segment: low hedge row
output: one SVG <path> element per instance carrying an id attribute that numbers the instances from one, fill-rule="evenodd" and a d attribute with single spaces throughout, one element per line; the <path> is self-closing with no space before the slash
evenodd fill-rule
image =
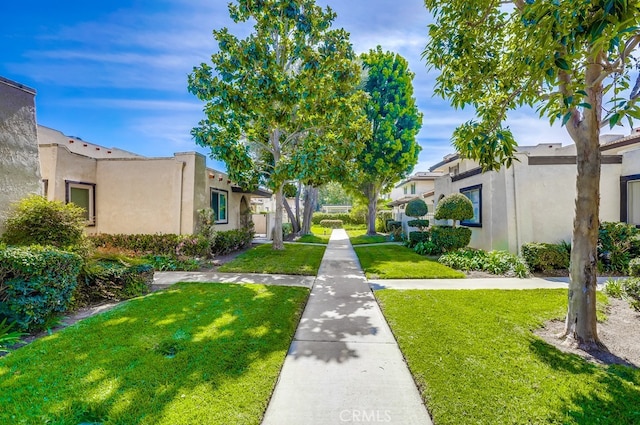
<path id="1" fill-rule="evenodd" d="M 0 247 L 0 302 L 0 319 L 5 318 L 14 323 L 20 331 L 34 331 L 44 329 L 50 326 L 57 314 L 66 311 L 69 307 L 72 297 L 77 285 L 77 280 L 83 261 L 80 256 L 52 247 L 44 247 L 35 245 L 23 247 Z"/>
<path id="2" fill-rule="evenodd" d="M 312 217 L 312 224 L 319 225 L 322 220 L 341 220 L 345 224 L 359 225 L 360 224 L 367 224 L 363 220 L 351 215 L 347 213 L 325 213 L 315 212 Z"/>
<path id="3" fill-rule="evenodd" d="M 483 271 L 497 275 L 514 276 L 520 278 L 526 278 L 529 274 L 529 269 L 523 258 L 516 256 L 505 251 L 487 251 L 468 248 L 466 249 L 461 249 L 447 253 L 441 256 L 438 261 L 443 264 L 456 269 L 465 271 L 476 270 Z"/>
<path id="4" fill-rule="evenodd" d="M 343 221 L 338 219 L 333 220 L 325 219 L 320 221 L 320 226 L 326 228 L 335 229 L 339 229 L 343 228 Z"/>
<path id="5" fill-rule="evenodd" d="M 223 255 L 249 246 L 253 240 L 254 234 L 253 230 L 245 229 L 238 229 L 234 230 L 216 232 L 215 237 L 211 245 L 210 251 L 212 255 Z"/>
<path id="6" fill-rule="evenodd" d="M 118 248 L 133 251 L 140 254 L 179 255 L 203 257 L 208 256 L 210 251 L 210 241 L 203 236 L 197 235 L 157 234 L 100 234 L 96 235 L 91 235 L 90 239 L 96 247 L 113 248 Z"/>
<path id="7" fill-rule="evenodd" d="M 569 268 L 570 254 L 566 247 L 560 244 L 538 243 L 528 243 L 523 245 L 522 246 L 522 255 L 532 271 L 545 271 L 563 269 Z"/>

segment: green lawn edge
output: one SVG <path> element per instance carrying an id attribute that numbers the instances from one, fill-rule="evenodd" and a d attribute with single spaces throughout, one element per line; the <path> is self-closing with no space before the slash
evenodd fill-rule
<path id="1" fill-rule="evenodd" d="M 303 275 L 316 276 L 326 247 L 326 246 L 317 246 L 298 244 L 285 244 L 283 250 L 273 250 L 271 244 L 265 244 L 250 249 L 219 268 L 219 272 L 246 273 L 285 274 L 294 275 Z"/>

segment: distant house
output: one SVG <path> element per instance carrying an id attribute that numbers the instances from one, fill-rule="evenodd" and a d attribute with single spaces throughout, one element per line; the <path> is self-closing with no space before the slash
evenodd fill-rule
<path id="1" fill-rule="evenodd" d="M 41 190 L 36 125 L 35 103 L 34 99 L 36 91 L 17 82 L 1 77 L 0 79 L 0 234 L 10 209 L 10 205 L 30 194 L 39 194 Z"/>
<path id="2" fill-rule="evenodd" d="M 417 172 L 399 183 L 393 188 L 390 195 L 391 201 L 387 205 L 393 208 L 393 220 L 402 221 L 405 233 L 410 230 L 407 225 L 407 221 L 413 218 L 405 216 L 405 209 L 407 204 L 412 200 L 418 198 L 424 200 L 428 208 L 428 213 L 427 218 L 432 220 L 434 209 L 434 199 L 435 181 L 444 174 L 440 171 L 432 172 Z"/>
<path id="3" fill-rule="evenodd" d="M 106 233 L 143 234 L 166 233 L 189 234 L 198 231 L 198 209 L 213 208 L 218 230 L 241 228 L 251 217 L 250 205 L 253 197 L 271 197 L 270 193 L 262 191 L 246 192 L 231 181 L 225 173 L 206 167 L 205 156 L 195 152 L 176 153 L 171 157 L 150 158 L 116 148 L 109 148 L 91 143 L 76 137 L 69 137 L 59 131 L 38 125 L 38 144 L 44 194 L 48 199 L 74 203 L 86 209 L 87 233 Z"/>
<path id="4" fill-rule="evenodd" d="M 476 162 L 461 158 L 457 155 L 449 155 L 429 169 L 443 171 L 444 175 L 435 181 L 434 195 L 436 202 L 447 194 L 458 192 L 465 194 L 474 203 L 475 217 L 464 224 L 472 228 L 472 237 L 470 246 L 485 249 L 500 249 L 518 252 L 522 244 L 530 242 L 549 242 L 570 241 L 572 234 L 576 192 L 576 145 L 563 146 L 559 144 L 550 143 L 519 147 L 512 167 L 495 172 L 482 173 Z M 600 220 L 605 221 L 622 221 L 640 226 L 640 132 L 635 132 L 628 137 L 612 136 L 603 137 L 600 148 L 602 155 L 600 194 Z"/>

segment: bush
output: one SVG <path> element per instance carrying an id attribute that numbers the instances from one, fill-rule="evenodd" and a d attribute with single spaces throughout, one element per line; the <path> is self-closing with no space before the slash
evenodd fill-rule
<path id="1" fill-rule="evenodd" d="M 623 281 L 619 279 L 608 279 L 605 283 L 604 288 L 604 292 L 609 296 L 616 298 L 622 299 L 624 295 L 624 291 L 622 283 Z"/>
<path id="2" fill-rule="evenodd" d="M 147 255 L 142 258 L 157 271 L 198 271 L 200 264 L 196 259 L 164 255 Z"/>
<path id="3" fill-rule="evenodd" d="M 362 224 L 366 224 L 368 219 L 368 205 L 359 203 L 355 205 L 354 204 L 349 214 L 349 222 L 346 224 L 355 224 L 353 225 Z"/>
<path id="4" fill-rule="evenodd" d="M 254 237 L 254 233 L 252 229 L 235 229 L 233 230 L 217 232 L 214 240 L 211 246 L 211 255 L 222 255 L 242 249 L 250 245 Z M 283 228 L 284 230 L 284 223 Z"/>
<path id="5" fill-rule="evenodd" d="M 570 255 L 564 244 L 534 243 L 529 243 L 522 246 L 522 255 L 529 266 L 531 270 L 546 271 L 560 269 L 566 269 L 569 267 Z"/>
<path id="6" fill-rule="evenodd" d="M 6 318 L 10 321 L 15 323 L 19 330 L 32 331 L 47 328 L 55 318 L 57 314 L 66 311 L 70 303 L 73 292 L 77 284 L 77 279 L 82 263 L 82 258 L 75 254 L 63 251 L 53 247 L 44 247 L 35 245 L 30 247 L 11 247 L 0 249 L 0 301 L 0 318 Z"/>
<path id="7" fill-rule="evenodd" d="M 629 261 L 629 275 L 633 277 L 640 277 L 640 256 L 639 258 L 635 258 Z"/>
<path id="8" fill-rule="evenodd" d="M 414 251 L 420 255 L 436 256 L 442 254 L 441 249 L 430 240 L 425 240 L 427 241 L 419 242 L 414 246 Z"/>
<path id="9" fill-rule="evenodd" d="M 119 301 L 143 295 L 149 292 L 153 283 L 154 267 L 144 260 L 115 255 L 111 256 L 100 256 L 92 258 L 85 263 L 78 278 L 78 286 L 74 294 L 74 307 L 80 307 L 104 301 Z"/>
<path id="10" fill-rule="evenodd" d="M 312 217 L 312 224 L 319 225 L 322 220 L 342 220 L 344 224 L 359 225 L 366 224 L 366 218 L 363 220 L 355 220 L 350 214 L 344 213 L 325 213 L 315 212 Z"/>
<path id="11" fill-rule="evenodd" d="M 640 311 L 640 278 L 631 278 L 624 281 L 623 285 L 625 296 L 630 304 L 635 310 Z"/>
<path id="12" fill-rule="evenodd" d="M 431 241 L 440 248 L 442 252 L 446 252 L 466 247 L 469 244 L 471 236 L 471 229 L 464 227 L 433 226 L 430 231 Z"/>
<path id="13" fill-rule="evenodd" d="M 5 229 L 2 239 L 6 244 L 18 246 L 41 245 L 48 245 L 60 248 L 66 248 L 82 244 L 84 236 L 83 232 L 86 222 L 84 209 L 71 204 L 67 204 L 57 201 L 49 201 L 39 195 L 31 195 L 14 204 L 5 225 Z"/>
<path id="14" fill-rule="evenodd" d="M 473 206 L 470 200 L 465 195 L 458 193 L 454 193 L 446 196 L 438 202 L 435 212 L 434 218 L 440 220 L 452 220 L 456 221 L 472 219 L 474 217 Z"/>
<path id="15" fill-rule="evenodd" d="M 624 274 L 628 272 L 630 259 L 636 257 L 640 256 L 640 230 L 633 225 L 615 222 L 604 222 L 600 224 L 598 244 L 599 271 L 623 273 Z"/>
<path id="16" fill-rule="evenodd" d="M 90 236 L 90 239 L 96 247 L 111 248 L 118 248 L 135 252 L 139 254 L 172 255 L 180 255 L 196 257 L 204 257 L 208 256 L 211 249 L 211 242 L 205 237 L 201 235 L 156 234 L 99 234 Z"/>
<path id="17" fill-rule="evenodd" d="M 467 271 L 475 270 L 482 271 L 497 275 L 515 276 L 521 278 L 526 278 L 529 274 L 529 270 L 526 263 L 523 258 L 516 256 L 505 251 L 494 251 L 486 252 L 482 250 L 470 249 L 461 249 L 443 255 L 439 258 L 439 262 L 455 269 Z"/>
<path id="18" fill-rule="evenodd" d="M 427 204 L 423 200 L 418 198 L 410 201 L 406 206 L 405 213 L 407 216 L 417 218 L 425 216 L 428 212 Z"/>
<path id="19" fill-rule="evenodd" d="M 376 220 L 376 231 L 380 233 L 385 233 L 388 231 L 387 226 L 387 222 L 392 220 L 393 215 L 392 211 L 386 210 L 382 210 L 377 213 Z"/>
<path id="20" fill-rule="evenodd" d="M 414 231 L 409 233 L 409 239 L 410 247 L 414 247 L 417 243 L 421 242 L 428 241 L 430 237 L 429 232 Z"/>
<path id="21" fill-rule="evenodd" d="M 407 222 L 408 226 L 413 227 L 415 227 L 421 229 L 425 228 L 429 226 L 429 220 L 421 219 L 417 219 L 415 220 L 410 220 Z"/>
<path id="22" fill-rule="evenodd" d="M 343 221 L 341 220 L 333 220 L 325 219 L 320 222 L 320 226 L 323 227 L 333 229 L 338 229 L 343 228 Z"/>

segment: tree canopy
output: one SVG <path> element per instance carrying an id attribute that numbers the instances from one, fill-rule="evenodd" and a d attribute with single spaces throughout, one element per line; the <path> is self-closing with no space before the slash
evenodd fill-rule
<path id="1" fill-rule="evenodd" d="M 512 163 L 517 146 L 512 134 L 503 124 L 509 111 L 522 106 L 537 107 L 541 117 L 545 117 L 552 123 L 559 119 L 575 143 L 577 152 L 577 190 L 570 272 L 569 306 L 566 323 L 566 336 L 585 346 L 598 346 L 595 301 L 597 261 L 597 233 L 599 221 L 599 188 L 601 157 L 599 141 L 600 128 L 607 125 L 613 127 L 624 119 L 640 118 L 640 110 L 637 103 L 640 86 L 637 76 L 637 47 L 640 42 L 640 13 L 638 1 L 616 0 L 585 1 L 579 0 L 516 0 L 512 2 L 481 0 L 470 2 L 463 0 L 438 1 L 426 0 L 425 5 L 436 19 L 429 29 L 430 39 L 423 56 L 429 64 L 440 71 L 434 90 L 457 108 L 473 107 L 477 118 L 463 124 L 453 134 L 453 144 L 462 157 L 477 160 L 484 170 L 494 170 Z"/>
<path id="2" fill-rule="evenodd" d="M 246 187 L 265 185 L 276 193 L 276 208 L 273 249 L 282 249 L 282 187 L 289 180 L 312 181 L 322 175 L 340 174 L 352 156 L 362 149 L 362 137 L 368 131 L 362 108 L 366 96 L 358 88 L 360 73 L 347 33 L 341 29 L 330 29 L 336 15 L 330 8 L 322 9 L 311 0 L 237 0 L 229 5 L 229 13 L 235 23 L 254 22 L 252 34 L 243 39 L 236 38 L 227 28 L 212 31 L 220 49 L 210 57 L 212 65 L 204 63 L 194 68 L 189 77 L 189 91 L 207 103 L 204 108 L 205 118 L 191 131 L 197 143 L 211 148 L 212 156 L 225 162 L 231 179 Z"/>
<path id="3" fill-rule="evenodd" d="M 409 70 L 407 61 L 401 55 L 390 52 L 384 52 L 379 45 L 376 49 L 361 55 L 364 70 L 367 74 L 364 89 L 370 96 L 366 106 L 366 115 L 372 132 L 356 161 L 357 170 L 354 174 L 355 178 L 348 183 L 353 193 L 369 201 L 369 233 L 375 233 L 375 223 L 376 205 L 379 195 L 391 189 L 391 185 L 409 174 L 417 162 L 420 147 L 416 140 L 416 136 L 422 125 L 422 114 L 418 111 L 413 94 L 413 73 Z"/>

